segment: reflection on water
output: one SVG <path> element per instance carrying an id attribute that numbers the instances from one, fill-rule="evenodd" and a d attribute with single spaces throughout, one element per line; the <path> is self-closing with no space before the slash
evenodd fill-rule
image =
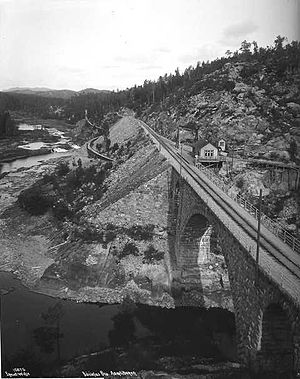
<path id="1" fill-rule="evenodd" d="M 43 129 L 43 126 L 40 124 L 35 125 L 31 125 L 24 123 L 22 123 L 18 125 L 18 130 L 23 131 L 30 131 Z"/>
<path id="2" fill-rule="evenodd" d="M 29 150 L 37 150 L 43 148 L 52 148 L 53 153 L 45 154 L 24 158 L 17 159 L 11 162 L 3 163 L 0 167 L 0 174 L 6 172 L 10 172 L 16 170 L 20 168 L 28 168 L 36 165 L 40 165 L 42 162 L 52 158 L 56 158 L 61 157 L 66 155 L 70 155 L 70 151 L 61 147 L 55 145 L 65 144 L 67 143 L 73 149 L 77 149 L 81 147 L 71 143 L 69 138 L 65 137 L 64 132 L 58 130 L 54 128 L 46 128 L 50 135 L 56 136 L 60 137 L 60 141 L 53 143 L 38 142 L 28 143 L 17 147 Z M 18 125 L 19 130 L 34 130 L 43 129 L 42 125 L 31 125 L 24 123 Z"/>
<path id="3" fill-rule="evenodd" d="M 40 349 L 37 342 L 39 339 L 38 335 L 42 333 L 40 328 L 54 326 L 46 317 L 53 312 L 53 307 L 61 307 L 62 313 L 59 318 L 60 322 L 60 328 L 63 334 L 60 344 L 61 354 L 62 359 L 66 359 L 89 350 L 97 349 L 99 344 L 104 345 L 108 344 L 108 332 L 113 326 L 111 319 L 118 311 L 118 305 L 105 305 L 85 304 L 68 301 L 63 301 L 47 296 L 38 294 L 30 291 L 14 278 L 12 274 L 0 272 L 0 288 L 8 290 L 15 289 L 8 294 L 1 297 L 1 311 L 2 339 L 5 355 L 10 358 L 20 351 L 29 347 L 42 358 L 49 359 L 48 355 Z M 50 353 L 50 358 L 55 359 Z M 48 336 L 50 343 L 51 336 Z"/>
<path id="4" fill-rule="evenodd" d="M 56 145 L 68 144 L 72 149 L 78 149 L 81 147 L 71 142 L 70 138 L 65 137 L 64 132 L 58 130 L 54 128 L 47 128 L 50 135 L 56 136 L 60 136 L 60 141 L 53 143 L 35 142 L 22 145 L 17 147 L 29 150 L 37 150 L 43 148 L 52 148 L 53 153 L 48 154 L 44 154 L 30 157 L 17 159 L 11 162 L 3 163 L 0 167 L 0 174 L 6 172 L 10 172 L 16 170 L 20 168 L 28 168 L 36 165 L 40 165 L 42 162 L 52 158 L 56 158 L 68 155 L 70 155 L 70 151 L 62 147 Z M 19 130 L 32 130 L 43 129 L 42 125 L 31 125 L 23 123 L 23 124 L 18 125 Z"/>
<path id="5" fill-rule="evenodd" d="M 87 355 L 84 361 L 80 360 L 79 374 L 83 368 L 87 370 L 139 370 L 144 368 L 155 369 L 158 360 L 167 357 L 196 356 L 212 360 L 229 357 L 222 355 L 222 348 L 216 344 L 215 334 L 223 336 L 227 342 L 226 350 L 234 349 L 233 337 L 234 333 L 234 317 L 229 311 L 215 309 L 209 310 L 197 308 L 166 309 L 134 304 L 127 300 L 122 305 L 85 304 L 62 300 L 31 292 L 9 273 L 0 272 L 2 344 L 2 369 L 10 370 L 14 367 L 25 367 L 32 375 L 46 376 L 69 362 L 71 358 L 93 352 L 99 352 L 94 355 Z M 76 363 L 72 362 L 72 375 L 77 376 Z"/>
<path id="6" fill-rule="evenodd" d="M 34 143 L 30 143 L 23 145 L 17 146 L 20 148 L 32 150 L 36 150 L 40 149 L 44 147 L 48 147 L 49 144 L 42 142 L 32 142 Z"/>

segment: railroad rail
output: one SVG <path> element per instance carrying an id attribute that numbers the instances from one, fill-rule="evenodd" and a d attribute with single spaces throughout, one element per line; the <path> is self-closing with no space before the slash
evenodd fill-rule
<path id="1" fill-rule="evenodd" d="M 93 147 L 94 142 L 99 138 L 97 137 L 96 137 L 88 141 L 86 146 L 88 154 L 94 158 L 98 158 L 103 160 L 112 162 L 113 160 L 113 159 L 102 154 L 95 150 Z"/>
<path id="2" fill-rule="evenodd" d="M 91 123 L 91 122 L 88 118 L 86 113 L 85 115 L 85 119 L 88 124 L 92 127 L 99 130 L 102 130 L 102 128 L 95 125 L 96 124 Z"/>
<path id="3" fill-rule="evenodd" d="M 257 229 L 257 223 L 256 219 L 248 213 L 244 214 L 245 210 L 241 208 L 234 206 L 235 202 L 227 194 L 223 192 L 222 188 L 219 188 L 217 183 L 215 184 L 204 174 L 207 180 L 200 176 L 197 168 L 191 165 L 189 161 L 179 154 L 170 143 L 166 143 L 163 139 L 146 124 L 141 121 L 142 124 L 149 134 L 170 154 L 172 158 L 176 160 L 186 172 L 214 201 L 218 205 L 252 240 L 256 241 Z M 292 250 L 290 246 L 283 242 L 279 237 L 272 233 L 268 229 L 261 227 L 261 233 L 260 246 L 273 258 L 282 265 L 295 277 L 299 280 L 300 278 L 300 256 L 297 252 Z M 290 288 L 294 287 L 293 280 L 289 278 L 284 278 L 288 283 Z M 279 272 L 277 276 L 281 276 Z"/>

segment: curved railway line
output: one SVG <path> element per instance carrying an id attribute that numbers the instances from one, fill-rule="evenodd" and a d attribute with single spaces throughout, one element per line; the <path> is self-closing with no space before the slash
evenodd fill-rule
<path id="1" fill-rule="evenodd" d="M 99 158 L 103 160 L 112 162 L 113 160 L 113 159 L 106 156 L 100 153 L 93 148 L 93 146 L 94 142 L 100 137 L 96 137 L 87 142 L 86 149 L 87 147 L 88 154 L 92 156 L 93 157 Z"/>
<path id="2" fill-rule="evenodd" d="M 210 182 L 209 180 L 204 181 L 198 173 L 196 167 L 191 167 L 189 162 L 177 151 L 174 152 L 172 147 L 160 136 L 155 132 L 146 124 L 143 121 L 142 123 L 145 128 L 167 151 L 182 167 L 192 178 L 215 202 L 223 211 L 233 219 L 236 224 L 246 232 L 248 236 L 255 240 L 257 232 L 256 219 L 249 221 L 249 217 L 244 217 L 242 210 L 234 203 L 231 200 L 225 193 L 219 193 Z M 262 228 L 261 233 L 260 246 L 269 254 L 292 273 L 296 277 L 300 280 L 300 255 L 291 249 L 280 240 L 274 235 Z"/>

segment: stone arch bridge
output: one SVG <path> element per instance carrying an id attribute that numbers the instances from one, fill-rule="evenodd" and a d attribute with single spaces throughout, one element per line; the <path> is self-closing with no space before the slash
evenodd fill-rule
<path id="1" fill-rule="evenodd" d="M 172 168 L 169 185 L 170 221 L 170 245 L 174 253 L 172 259 L 173 281 L 191 286 L 193 285 L 202 287 L 203 297 L 197 300 L 204 305 L 210 296 L 209 289 L 212 283 L 201 271 L 201 267 L 211 261 L 209 256 L 212 249 L 223 255 L 228 271 L 228 280 L 220 275 L 218 279 L 218 285 L 225 289 L 230 287 L 236 323 L 238 356 L 241 362 L 254 370 L 276 372 L 286 378 L 293 378 L 300 370 L 300 254 L 275 235 L 262 226 L 261 230 L 260 253 L 258 263 L 256 259 L 257 220 L 231 199 L 201 171 L 179 154 L 173 143 L 155 133 L 145 123 L 140 124 L 150 136 L 160 152 L 167 158 Z"/>

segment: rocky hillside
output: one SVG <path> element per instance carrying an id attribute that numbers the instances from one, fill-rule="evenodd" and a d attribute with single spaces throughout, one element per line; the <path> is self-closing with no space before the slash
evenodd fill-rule
<path id="1" fill-rule="evenodd" d="M 164 134 L 174 137 L 177 126 L 192 130 L 197 129 L 200 137 L 208 139 L 217 139 L 224 138 L 227 142 L 229 151 L 244 157 L 260 157 L 280 160 L 286 162 L 299 162 L 300 158 L 300 73 L 288 73 L 282 78 L 276 77 L 273 72 L 267 72 L 263 66 L 259 69 L 255 69 L 256 61 L 250 62 L 225 63 L 223 67 L 205 76 L 201 82 L 210 82 L 211 84 L 196 94 L 184 97 L 179 104 L 152 112 L 152 108 L 143 112 L 143 118 Z M 223 83 L 230 83 L 228 88 L 217 88 L 214 83 Z"/>
<path id="2" fill-rule="evenodd" d="M 192 141 L 198 137 L 213 141 L 223 138 L 225 139 L 229 156 L 234 158 L 231 168 L 225 167 L 218 173 L 225 180 L 232 183 L 232 190 L 243 195 L 256 205 L 260 187 L 264 191 L 263 211 L 272 218 L 283 224 L 294 234 L 299 236 L 300 224 L 300 200 L 297 185 L 297 168 L 300 164 L 300 86 L 299 51 L 296 66 L 290 67 L 288 63 L 296 58 L 289 53 L 288 45 L 285 49 L 277 46 L 273 50 L 257 52 L 245 52 L 230 59 L 226 59 L 211 63 L 207 72 L 186 89 L 182 87 L 163 99 L 159 106 L 153 105 L 142 111 L 141 116 L 145 121 L 160 133 L 175 140 L 179 127 L 182 141 Z M 244 163 L 251 159 L 262 159 L 294 166 L 294 170 L 279 170 Z M 280 61 L 281 57 L 285 59 L 284 64 Z"/>
<path id="3" fill-rule="evenodd" d="M 113 159 L 113 163 L 102 163 L 98 160 L 90 159 L 80 151 L 66 158 L 53 170 L 40 178 L 19 194 L 17 203 L 12 210 L 8 207 L 5 218 L 12 212 L 17 212 L 21 230 L 25 224 L 32 230 L 42 222 L 51 225 L 43 237 L 45 247 L 43 253 L 45 264 L 42 271 L 31 280 L 26 277 L 31 268 L 26 265 L 27 250 L 20 253 L 17 261 L 22 270 L 15 271 L 21 279 L 36 290 L 56 296 L 85 301 L 121 302 L 126 296 L 138 302 L 171 307 L 175 305 L 170 293 L 169 272 L 170 268 L 167 238 L 168 192 L 168 167 L 164 158 L 160 156 L 141 129 L 139 122 L 131 117 L 126 117 L 111 127 L 110 137 L 114 147 L 109 153 Z M 18 240 L 12 241 L 7 233 L 3 231 L 2 244 L 11 246 L 6 252 L 19 250 Z M 37 230 L 33 237 L 18 233 L 23 239 L 23 245 L 30 244 L 41 232 Z M 13 265 L 13 260 L 8 255 L 5 264 L 9 270 Z"/>

